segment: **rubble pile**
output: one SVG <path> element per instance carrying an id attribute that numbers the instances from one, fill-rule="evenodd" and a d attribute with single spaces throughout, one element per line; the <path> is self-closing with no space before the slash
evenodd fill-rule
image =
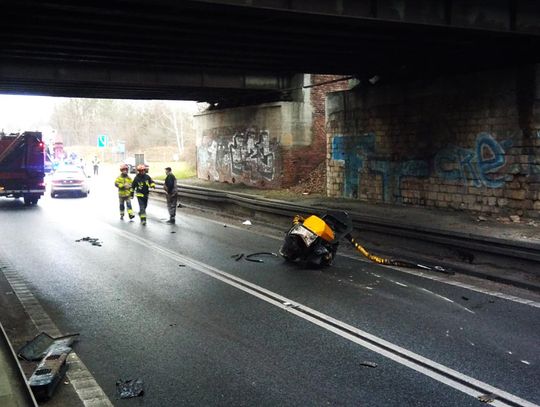
<path id="1" fill-rule="evenodd" d="M 326 188 L 326 163 L 322 162 L 318 167 L 308 174 L 308 176 L 300 180 L 297 185 L 290 188 L 290 192 L 291 191 L 298 194 L 325 194 Z"/>

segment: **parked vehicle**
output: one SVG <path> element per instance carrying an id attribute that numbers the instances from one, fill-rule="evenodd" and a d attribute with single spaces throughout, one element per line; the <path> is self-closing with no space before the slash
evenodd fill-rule
<path id="1" fill-rule="evenodd" d="M 331 211 L 320 217 L 312 215 L 305 219 L 297 215 L 293 220 L 293 225 L 286 234 L 283 244 L 280 250 L 280 254 L 288 261 L 297 261 L 317 266 L 327 266 L 331 265 L 336 255 L 340 239 L 351 232 L 353 228 L 351 219 L 346 212 L 340 211 Z"/>
<path id="2" fill-rule="evenodd" d="M 51 197 L 55 198 L 57 195 L 64 194 L 74 194 L 85 197 L 90 193 L 89 184 L 87 179 L 89 178 L 81 168 L 73 165 L 66 165 L 64 166 L 60 166 L 51 177 L 51 182 L 50 191 Z"/>
<path id="3" fill-rule="evenodd" d="M 138 173 L 136 169 L 137 165 L 142 164 L 148 167 L 148 165 L 144 160 L 144 159 L 140 157 L 143 154 L 137 154 L 138 157 L 130 157 L 126 158 L 123 162 L 124 164 L 128 165 L 128 172 L 133 174 Z"/>
<path id="4" fill-rule="evenodd" d="M 42 140 L 42 134 L 39 132 L 24 132 L 0 137 L 0 196 L 19 198 L 23 198 L 26 205 L 36 204 L 41 196 L 45 193 L 45 184 L 44 180 L 45 172 L 45 159 L 44 144 Z"/>

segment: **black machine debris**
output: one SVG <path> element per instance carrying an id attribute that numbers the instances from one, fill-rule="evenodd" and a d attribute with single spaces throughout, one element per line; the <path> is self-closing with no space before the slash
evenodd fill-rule
<path id="1" fill-rule="evenodd" d="M 293 225 L 286 234 L 283 244 L 280 250 L 280 254 L 288 261 L 297 261 L 311 265 L 320 266 L 327 266 L 331 265 L 335 257 L 341 238 L 348 234 L 353 230 L 352 221 L 346 212 L 340 212 L 336 211 L 327 213 L 321 217 L 313 215 L 306 218 L 296 215 L 293 220 Z"/>
<path id="2" fill-rule="evenodd" d="M 328 266 L 332 264 L 336 256 L 339 244 L 342 239 L 346 239 L 365 257 L 378 264 L 437 271 L 449 274 L 454 273 L 440 266 L 429 266 L 410 261 L 382 258 L 370 253 L 352 237 L 353 225 L 350 217 L 345 211 L 329 211 L 320 217 L 313 215 L 306 218 L 296 215 L 293 220 L 293 224 L 286 234 L 283 244 L 279 252 L 283 258 L 289 261 L 302 263 L 313 266 Z"/>

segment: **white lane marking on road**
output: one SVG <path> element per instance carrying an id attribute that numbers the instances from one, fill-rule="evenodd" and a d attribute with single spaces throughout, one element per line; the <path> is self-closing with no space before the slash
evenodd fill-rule
<path id="1" fill-rule="evenodd" d="M 455 281 L 439 276 L 427 274 L 423 272 L 410 269 L 400 268 L 392 266 L 380 266 L 383 267 L 387 267 L 397 271 L 419 277 L 462 288 L 476 292 L 510 301 L 533 307 L 540 308 L 540 302 L 526 299 L 511 295 L 485 289 L 468 284 Z M 372 263 L 372 262 L 347 254 L 338 254 L 341 256 L 358 261 L 366 263 Z"/>
<path id="2" fill-rule="evenodd" d="M 382 267 L 387 267 L 402 273 L 408 274 L 427 279 L 477 292 L 487 295 L 533 307 L 540 308 L 540 302 L 538 302 L 503 293 L 480 288 L 473 285 L 454 281 L 441 276 L 426 274 L 425 272 L 391 266 L 385 266 L 379 265 Z M 348 254 L 343 254 L 341 253 L 337 255 L 365 263 L 373 264 L 374 263 L 366 259 Z M 282 238 L 267 233 L 251 230 L 249 232 L 276 240 L 282 240 Z M 227 222 L 222 222 L 196 215 L 197 214 L 190 214 L 190 216 L 202 219 L 205 221 L 221 225 L 225 224 Z M 237 229 L 245 232 L 245 228 L 236 226 L 236 225 L 227 223 L 227 227 Z M 374 273 L 369 273 L 380 278 L 382 277 Z"/>
<path id="3" fill-rule="evenodd" d="M 0 260 L 0 270 L 4 275 L 21 304 L 39 332 L 43 331 L 54 337 L 63 335 L 31 292 L 26 282 L 13 267 L 4 260 Z M 89 407 L 97 405 L 110 407 L 114 406 L 89 371 L 73 350 L 68 357 L 69 368 L 66 374 L 75 391 L 84 405 Z"/>
<path id="4" fill-rule="evenodd" d="M 250 282 L 181 254 L 134 234 L 106 224 L 112 231 L 120 236 L 145 247 L 150 248 L 176 261 L 180 261 L 193 269 L 212 277 L 241 290 L 262 300 L 362 346 L 440 382 L 474 397 L 478 397 L 486 393 L 495 393 L 499 399 L 490 404 L 497 406 L 509 406 L 502 399 L 526 407 L 540 407 L 533 403 L 500 389 L 461 373 L 406 349 L 310 308 Z"/>
<path id="5" fill-rule="evenodd" d="M 463 310 L 472 314 L 476 314 L 475 312 L 448 298 L 440 295 L 432 291 L 422 287 L 419 287 L 418 289 L 425 292 L 429 293 L 429 294 L 440 298 L 444 300 L 445 301 L 449 302 Z"/>

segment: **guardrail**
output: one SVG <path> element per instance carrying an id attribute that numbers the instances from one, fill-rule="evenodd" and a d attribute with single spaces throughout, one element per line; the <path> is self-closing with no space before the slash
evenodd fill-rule
<path id="1" fill-rule="evenodd" d="M 531 243 L 484 236 L 479 236 L 453 231 L 442 231 L 423 226 L 400 224 L 377 217 L 350 212 L 354 227 L 364 231 L 370 231 L 395 236 L 445 245 L 469 251 L 473 251 L 505 256 L 528 261 L 540 262 L 540 244 Z M 179 184 L 179 196 L 203 202 L 215 202 L 234 205 L 270 214 L 292 218 L 296 214 L 324 214 L 329 208 L 317 208 L 245 194 L 187 185 Z M 162 187 L 164 183 L 158 181 L 156 189 L 152 192 L 159 194 L 164 194 Z"/>

